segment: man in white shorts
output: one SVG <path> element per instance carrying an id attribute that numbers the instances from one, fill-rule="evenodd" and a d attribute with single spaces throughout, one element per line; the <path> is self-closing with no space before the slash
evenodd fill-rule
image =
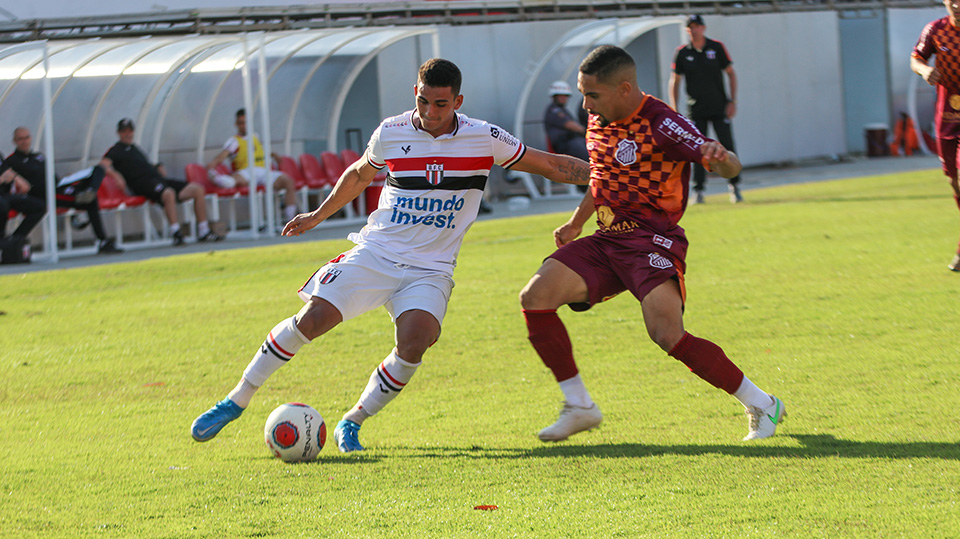
<path id="1" fill-rule="evenodd" d="M 550 154 L 529 148 L 497 126 L 456 113 L 462 103 L 460 70 L 450 61 L 434 58 L 421 65 L 415 90 L 416 108 L 383 121 L 373 134 L 363 157 L 346 169 L 327 198 L 313 212 L 297 215 L 282 230 L 285 236 L 297 236 L 320 224 L 362 193 L 380 170 L 387 166 L 390 172 L 377 207 L 361 230 L 348 236 L 357 246 L 322 266 L 298 292 L 307 303 L 298 314 L 281 322 L 270 333 L 245 370 L 239 383 L 224 399 L 195 420 L 190 431 L 197 441 L 207 441 L 242 413 L 259 387 L 305 345 L 349 318 L 384 305 L 396 325 L 395 347 L 372 373 L 356 405 L 345 414 L 333 433 L 341 452 L 362 450 L 357 437 L 361 425 L 400 393 L 416 372 L 425 351 L 438 339 L 453 285 L 452 275 L 464 234 L 476 219 L 490 168 L 494 165 L 534 173 L 562 183 L 586 184 L 589 174 L 589 164 L 574 157 Z"/>
<path id="2" fill-rule="evenodd" d="M 225 142 L 222 150 L 207 166 L 208 173 L 215 183 L 222 188 L 243 187 L 253 183 L 264 186 L 268 180 L 273 182 L 273 190 L 284 192 L 284 216 L 287 221 L 291 219 L 297 214 L 295 184 L 292 178 L 281 172 L 267 168 L 262 144 L 256 134 L 252 136 L 254 147 L 254 167 L 250 170 L 245 110 L 241 108 L 236 113 L 235 124 L 238 132 Z M 229 157 L 233 171 L 232 175 L 218 174 L 215 167 Z M 272 154 L 273 158 L 279 161 L 280 156 Z"/>

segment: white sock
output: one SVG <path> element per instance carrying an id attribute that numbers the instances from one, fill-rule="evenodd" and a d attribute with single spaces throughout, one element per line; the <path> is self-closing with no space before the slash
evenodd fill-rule
<path id="1" fill-rule="evenodd" d="M 249 404 L 251 399 L 259 388 L 259 387 L 252 384 L 244 378 L 242 378 L 238 384 L 227 396 L 233 402 L 240 407 L 245 409 Z"/>
<path id="2" fill-rule="evenodd" d="M 284 207 L 284 211 L 285 219 L 288 221 L 292 219 L 297 215 L 297 210 L 296 206 L 291 204 Z"/>
<path id="3" fill-rule="evenodd" d="M 767 408 L 773 404 L 773 399 L 765 392 L 759 388 L 744 375 L 742 383 L 733 395 L 746 407 L 755 407 L 763 409 Z"/>
<path id="4" fill-rule="evenodd" d="M 387 404 L 396 397 L 414 375 L 420 363 L 414 364 L 406 362 L 396 354 L 395 348 L 374 371 L 370 377 L 368 383 L 354 408 L 343 417 L 360 424 L 363 420 L 376 414 Z"/>
<path id="5" fill-rule="evenodd" d="M 263 385 L 270 375 L 288 362 L 299 350 L 302 346 L 310 342 L 297 328 L 294 316 L 281 322 L 270 332 L 258 351 L 245 370 L 243 375 L 244 379 L 254 386 L 258 387 Z"/>
<path id="6" fill-rule="evenodd" d="M 180 230 L 180 226 L 179 223 L 174 223 L 170 225 L 169 230 L 171 234 L 174 234 Z"/>
<path id="7" fill-rule="evenodd" d="M 594 404 L 579 374 L 571 378 L 559 382 L 560 387 L 564 395 L 565 401 L 572 405 L 585 408 L 591 408 Z"/>
<path id="8" fill-rule="evenodd" d="M 198 222 L 197 229 L 198 236 L 202 237 L 208 234 L 210 231 L 209 223 L 206 221 Z"/>

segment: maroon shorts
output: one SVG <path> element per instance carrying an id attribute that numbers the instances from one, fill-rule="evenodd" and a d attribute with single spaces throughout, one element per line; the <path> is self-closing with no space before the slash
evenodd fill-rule
<path id="1" fill-rule="evenodd" d="M 945 175 L 951 178 L 957 178 L 958 168 L 958 157 L 957 152 L 960 139 L 954 138 L 947 139 L 938 137 L 937 139 L 938 151 L 942 165 L 942 168 Z"/>
<path id="2" fill-rule="evenodd" d="M 685 238 L 681 235 L 670 238 L 641 231 L 635 231 L 629 234 L 608 236 L 598 233 L 582 238 L 563 246 L 549 257 L 562 263 L 580 275 L 586 282 L 589 296 L 588 303 L 569 304 L 572 310 L 584 311 L 596 304 L 610 299 L 627 289 L 640 301 L 652 290 L 669 279 L 676 279 L 680 286 L 681 296 L 685 301 L 684 271 L 687 243 Z"/>

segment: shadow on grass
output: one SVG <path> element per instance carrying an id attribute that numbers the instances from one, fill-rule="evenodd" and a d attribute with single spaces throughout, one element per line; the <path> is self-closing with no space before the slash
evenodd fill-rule
<path id="1" fill-rule="evenodd" d="M 660 445 L 636 443 L 587 445 L 576 445 L 565 443 L 545 445 L 531 449 L 523 448 L 441 447 L 427 447 L 417 448 L 420 457 L 456 457 L 500 459 L 567 457 L 625 458 L 639 458 L 666 455 L 681 455 L 694 456 L 714 454 L 742 457 L 819 458 L 823 457 L 903 459 L 920 458 L 951 460 L 960 460 L 960 444 L 944 442 L 894 442 L 846 441 L 827 434 L 812 435 L 788 435 L 783 438 L 792 438 L 800 442 L 801 447 L 780 447 L 751 444 L 711 445 Z"/>
<path id="2" fill-rule="evenodd" d="M 948 193 L 943 194 L 931 195 L 882 195 L 860 196 L 833 196 L 829 195 L 788 198 L 777 198 L 753 200 L 749 201 L 750 205 L 760 206 L 767 205 L 802 203 L 848 202 L 876 202 L 895 201 L 918 200 L 937 200 L 953 197 Z"/>

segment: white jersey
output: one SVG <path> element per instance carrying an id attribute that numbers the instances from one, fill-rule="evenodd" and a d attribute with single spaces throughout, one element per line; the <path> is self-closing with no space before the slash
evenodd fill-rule
<path id="1" fill-rule="evenodd" d="M 485 185 L 491 168 L 494 164 L 509 168 L 522 158 L 527 149 L 520 141 L 496 125 L 457 114 L 454 132 L 436 138 L 414 125 L 412 111 L 384 120 L 372 135 L 365 154 L 369 164 L 378 169 L 388 168 L 389 174 L 381 193 L 378 206 L 359 233 L 350 234 L 349 239 L 360 246 L 371 249 L 390 261 L 418 267 L 452 272 L 465 234 L 477 217 Z"/>

